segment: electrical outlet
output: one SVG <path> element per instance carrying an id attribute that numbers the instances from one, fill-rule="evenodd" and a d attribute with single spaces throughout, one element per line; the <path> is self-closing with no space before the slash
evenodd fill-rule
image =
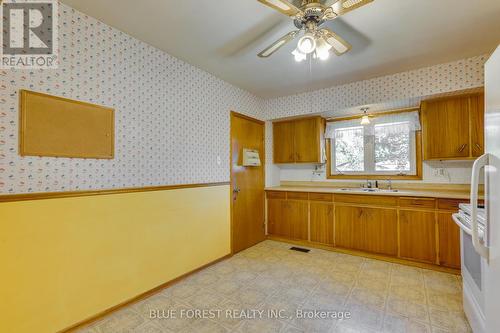
<path id="1" fill-rule="evenodd" d="M 219 155 L 218 154 L 216 161 L 218 166 L 220 166 L 222 162 L 221 160 L 221 156 Z"/>
<path id="2" fill-rule="evenodd" d="M 444 168 L 438 168 L 434 169 L 434 176 L 440 177 L 444 177 L 446 176 L 446 172 Z"/>

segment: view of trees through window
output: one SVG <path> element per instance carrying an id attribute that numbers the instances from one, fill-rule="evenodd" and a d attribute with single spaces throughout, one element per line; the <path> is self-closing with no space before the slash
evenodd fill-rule
<path id="1" fill-rule="evenodd" d="M 375 167 L 376 171 L 410 171 L 410 132 L 408 123 L 398 123 L 392 124 L 375 125 Z"/>
<path id="2" fill-rule="evenodd" d="M 413 169 L 412 162 L 412 154 L 415 154 L 414 140 L 412 140 L 410 126 L 408 122 L 399 122 L 395 123 L 372 124 L 364 126 L 354 126 L 335 129 L 334 138 L 332 144 L 332 160 L 334 161 L 332 173 L 336 174 L 347 173 L 372 174 L 411 173 Z"/>
<path id="3" fill-rule="evenodd" d="M 335 149 L 336 155 L 335 164 L 337 172 L 360 172 L 364 170 L 364 134 L 363 127 L 351 127 L 353 128 L 337 129 L 335 135 Z"/>

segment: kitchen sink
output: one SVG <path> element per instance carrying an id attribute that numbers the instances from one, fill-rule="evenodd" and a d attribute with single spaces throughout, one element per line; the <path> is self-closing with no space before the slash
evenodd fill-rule
<path id="1" fill-rule="evenodd" d="M 383 192 L 393 193 L 397 193 L 398 191 L 399 190 L 392 189 L 388 189 L 370 188 L 342 188 L 339 190 L 343 191 L 354 192 L 380 192 L 385 193 Z"/>

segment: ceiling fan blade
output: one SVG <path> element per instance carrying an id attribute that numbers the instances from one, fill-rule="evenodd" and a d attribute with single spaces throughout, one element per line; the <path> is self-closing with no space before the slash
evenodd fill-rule
<path id="1" fill-rule="evenodd" d="M 331 7 L 335 13 L 339 16 L 370 3 L 374 1 L 375 0 L 339 0 L 335 1 L 331 6 Z"/>
<path id="2" fill-rule="evenodd" d="M 302 12 L 301 10 L 287 0 L 257 0 L 260 2 L 288 16 L 294 16 Z"/>
<path id="3" fill-rule="evenodd" d="M 260 53 L 258 55 L 259 57 L 266 58 L 270 56 L 287 43 L 294 39 L 298 34 L 301 30 L 295 30 L 297 31 L 292 31 L 282 37 L 268 47 Z"/>
<path id="4" fill-rule="evenodd" d="M 333 50 L 337 55 L 341 55 L 349 51 L 352 47 L 350 44 L 341 37 L 330 30 L 325 28 L 321 30 L 321 34 L 322 32 L 323 37 L 329 45 L 331 45 Z"/>

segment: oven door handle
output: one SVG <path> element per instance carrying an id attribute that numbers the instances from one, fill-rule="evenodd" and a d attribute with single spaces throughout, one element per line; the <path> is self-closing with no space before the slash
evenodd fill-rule
<path id="1" fill-rule="evenodd" d="M 478 194 L 479 184 L 480 170 L 487 166 L 489 162 L 489 154 L 485 154 L 480 157 L 474 162 L 472 170 L 471 189 L 471 194 L 470 198 L 471 202 L 471 222 L 472 242 L 475 249 L 480 256 L 486 259 L 490 258 L 489 257 L 489 250 L 487 246 L 485 246 L 486 242 L 486 233 L 483 237 L 483 242 L 480 241 L 478 228 L 479 228 L 477 217 L 478 211 Z M 485 233 L 487 229 L 488 222 L 486 219 Z"/>

